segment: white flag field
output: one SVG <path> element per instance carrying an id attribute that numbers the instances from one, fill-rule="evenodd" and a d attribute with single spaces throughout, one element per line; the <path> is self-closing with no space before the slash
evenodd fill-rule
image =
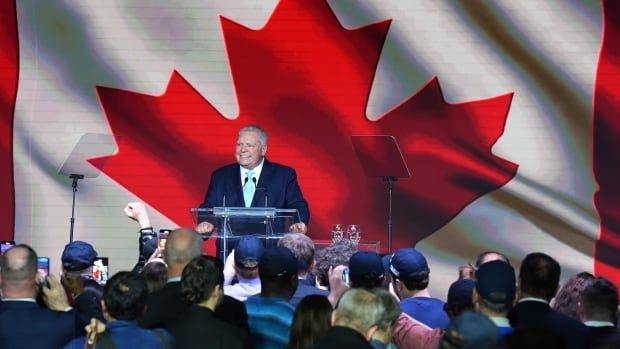
<path id="1" fill-rule="evenodd" d="M 456 278 L 458 265 L 474 261 L 480 251 L 495 250 L 506 254 L 516 267 L 528 252 L 545 252 L 560 261 L 563 279 L 585 270 L 619 281 L 620 213 L 616 186 L 619 121 L 612 113 L 620 107 L 618 59 L 611 40 L 618 46 L 619 10 L 611 1 L 465 1 L 305 0 L 119 1 L 51 1 L 23 0 L 1 4 L 3 47 L 14 47 L 2 56 L 2 171 L 0 187 L 6 194 L 2 208 L 2 239 L 32 245 L 40 256 L 50 256 L 52 272 L 58 272 L 62 249 L 69 239 L 73 189 L 68 173 L 85 172 L 76 190 L 74 239 L 91 242 L 100 255 L 109 257 L 112 272 L 130 269 L 137 259 L 137 225 L 122 213 L 126 202 L 145 201 L 155 229 L 191 225 L 190 208 L 201 204 L 212 169 L 234 161 L 235 131 L 246 121 L 264 126 L 270 137 L 267 158 L 294 167 L 311 212 L 309 235 L 316 240 L 329 240 L 331 223 L 361 224 L 363 240 L 380 241 L 381 252 L 387 253 L 386 213 L 387 185 L 379 179 L 367 178 L 350 148 L 350 134 L 388 134 L 396 137 L 412 177 L 394 182 L 394 248 L 414 245 L 429 259 L 432 292 L 442 295 Z"/>

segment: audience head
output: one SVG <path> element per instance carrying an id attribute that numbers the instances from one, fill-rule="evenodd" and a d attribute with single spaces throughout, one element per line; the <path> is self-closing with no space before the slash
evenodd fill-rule
<path id="1" fill-rule="evenodd" d="M 451 319 L 459 315 L 465 311 L 474 311 L 474 305 L 472 300 L 473 292 L 476 282 L 471 279 L 461 279 L 452 283 L 449 289 L 446 302 L 444 305 L 444 310 Z"/>
<path id="2" fill-rule="evenodd" d="M 202 254 L 202 237 L 192 229 L 184 228 L 172 230 L 168 236 L 164 257 L 169 269 L 169 276 L 180 276 L 183 268 L 194 258 Z"/>
<path id="3" fill-rule="evenodd" d="M 502 261 L 510 265 L 510 261 L 509 260 L 506 256 L 499 252 L 493 251 L 485 251 L 480 254 L 477 258 L 475 262 L 475 267 L 478 268 L 483 264 L 491 261 L 498 260 Z"/>
<path id="4" fill-rule="evenodd" d="M 364 289 L 348 289 L 342 296 L 338 302 L 335 310 L 332 314 L 332 326 L 339 326 L 348 327 L 358 332 L 368 340 L 372 338 L 381 322 L 384 318 L 385 310 L 381 299 L 376 295 Z"/>
<path id="5" fill-rule="evenodd" d="M 550 301 L 555 295 L 558 289 L 561 271 L 560 266 L 556 260 L 546 254 L 537 252 L 528 254 L 522 262 L 519 277 L 520 297 L 534 297 L 543 299 Z"/>
<path id="6" fill-rule="evenodd" d="M 292 233 L 287 233 L 279 240 L 278 245 L 290 249 L 296 257 L 298 261 L 299 272 L 300 276 L 303 276 L 312 269 L 314 264 L 315 246 L 311 239 L 306 234 Z"/>
<path id="7" fill-rule="evenodd" d="M 308 295 L 302 299 L 296 308 L 291 328 L 290 340 L 288 349 L 303 349 L 308 348 L 314 344 L 318 338 L 322 337 L 329 329 L 331 325 L 330 321 L 332 311 L 332 307 L 327 297 L 320 295 Z"/>
<path id="8" fill-rule="evenodd" d="M 259 262 L 259 274 L 261 281 L 261 294 L 264 296 L 278 297 L 288 300 L 292 297 L 297 287 L 298 281 L 297 275 L 298 271 L 297 260 L 291 250 L 280 246 L 276 246 L 264 250 Z"/>
<path id="9" fill-rule="evenodd" d="M 357 244 L 354 242 L 347 239 L 342 239 L 335 242 L 321 250 L 317 253 L 316 262 L 317 282 L 323 286 L 329 286 L 329 269 L 341 265 L 347 265 L 351 257 L 357 250 Z"/>
<path id="10" fill-rule="evenodd" d="M 560 289 L 554 299 L 551 306 L 555 310 L 581 322 L 581 320 L 577 305 L 580 301 L 582 292 L 595 278 L 590 272 L 582 272 L 573 276 L 566 281 Z"/>
<path id="11" fill-rule="evenodd" d="M 394 289 L 401 299 L 404 298 L 402 293 L 424 290 L 428 287 L 430 270 L 425 257 L 418 251 L 414 248 L 404 248 L 399 250 L 391 257 L 390 264 L 390 270 L 394 283 Z"/>
<path id="12" fill-rule="evenodd" d="M 618 310 L 618 290 L 615 285 L 605 278 L 601 277 L 597 277 L 587 286 L 586 286 L 581 295 L 580 310 L 581 308 L 582 321 L 595 321 L 614 322 L 616 318 Z"/>
<path id="13" fill-rule="evenodd" d="M 106 320 L 134 320 L 140 317 L 145 309 L 148 292 L 146 284 L 142 279 L 139 274 L 125 271 L 116 274 L 108 280 L 104 288 L 102 306 Z"/>
<path id="14" fill-rule="evenodd" d="M 263 243 L 257 236 L 247 235 L 240 238 L 234 250 L 235 271 L 240 276 L 247 279 L 251 279 L 258 278 L 258 264 L 264 249 Z"/>
<path id="15" fill-rule="evenodd" d="M 150 262 L 145 265 L 140 273 L 141 276 L 147 285 L 149 293 L 153 292 L 161 288 L 166 284 L 168 276 L 167 275 L 167 267 L 165 263 L 161 262 Z"/>
<path id="16" fill-rule="evenodd" d="M 63 272 L 77 275 L 87 273 L 90 275 L 92 269 L 92 265 L 98 255 L 91 244 L 83 241 L 73 241 L 65 246 L 61 258 Z"/>
<path id="17" fill-rule="evenodd" d="M 439 349 L 495 349 L 499 347 L 500 337 L 499 333 L 494 323 L 485 316 L 477 313 L 467 311 L 451 320 L 441 339 L 440 345 Z"/>
<path id="18" fill-rule="evenodd" d="M 476 279 L 474 293 L 474 300 L 476 306 L 476 310 L 487 316 L 496 316 L 498 315 L 505 316 L 511 308 L 514 302 L 516 291 L 516 279 L 514 269 L 507 263 L 500 260 L 494 260 L 483 264 L 476 271 Z"/>
<path id="19" fill-rule="evenodd" d="M 377 253 L 368 251 L 360 251 L 352 255 L 348 263 L 349 269 L 349 274 L 351 287 L 356 288 L 363 288 L 369 290 L 383 286 L 384 278 L 384 270 L 381 258 Z"/>
<path id="20" fill-rule="evenodd" d="M 379 298 L 379 299 L 384 309 L 383 315 L 377 326 L 377 332 L 374 336 L 386 344 L 390 342 L 392 334 L 392 327 L 402 312 L 401 309 L 400 304 L 393 294 L 384 289 L 378 288 L 371 291 Z"/>
<path id="21" fill-rule="evenodd" d="M 192 305 L 197 304 L 202 305 L 212 310 L 220 303 L 223 297 L 223 284 L 224 280 L 223 271 L 223 263 L 216 257 L 200 255 L 191 260 L 183 270 L 181 282 L 181 294 L 186 303 Z"/>
<path id="22" fill-rule="evenodd" d="M 12 298 L 35 298 L 38 292 L 37 263 L 37 254 L 30 246 L 23 244 L 18 244 L 6 251 L 0 260 L 0 283 L 3 297 Z"/>

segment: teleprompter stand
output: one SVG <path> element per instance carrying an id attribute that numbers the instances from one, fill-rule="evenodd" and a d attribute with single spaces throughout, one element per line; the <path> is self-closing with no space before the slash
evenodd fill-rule
<path id="1" fill-rule="evenodd" d="M 115 140 L 111 135 L 94 133 L 84 133 L 81 137 L 58 171 L 58 174 L 69 177 L 72 181 L 72 204 L 70 222 L 70 231 L 69 242 L 73 242 L 75 222 L 76 196 L 79 180 L 87 178 L 95 178 L 99 176 L 100 170 L 88 163 L 87 160 L 105 154 L 112 154 L 116 148 Z"/>
<path id="2" fill-rule="evenodd" d="M 388 253 L 392 253 L 392 230 L 393 226 L 392 215 L 392 202 L 394 187 L 394 183 L 400 178 L 410 178 L 411 176 L 395 138 L 389 135 L 352 135 L 351 138 L 354 149 L 365 173 L 367 177 L 374 178 L 380 178 L 388 184 L 388 201 L 387 224 L 388 246 Z"/>

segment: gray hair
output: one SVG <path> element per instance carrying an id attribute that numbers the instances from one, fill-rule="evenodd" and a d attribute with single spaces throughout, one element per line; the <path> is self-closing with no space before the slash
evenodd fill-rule
<path id="1" fill-rule="evenodd" d="M 376 295 L 363 289 L 353 288 L 344 293 L 340 299 L 336 308 L 334 326 L 344 326 L 352 328 L 363 334 L 373 326 L 380 325 L 385 315 L 385 310 L 382 300 Z"/>
<path id="2" fill-rule="evenodd" d="M 238 132 L 238 137 L 239 139 L 239 135 L 243 132 L 254 132 L 258 134 L 260 143 L 264 147 L 267 145 L 268 137 L 266 132 L 260 127 L 256 125 L 246 125 L 241 128 Z"/>

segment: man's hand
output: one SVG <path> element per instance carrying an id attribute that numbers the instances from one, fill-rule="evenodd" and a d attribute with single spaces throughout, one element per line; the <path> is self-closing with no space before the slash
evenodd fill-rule
<path id="1" fill-rule="evenodd" d="M 205 221 L 198 224 L 195 229 L 198 233 L 203 234 L 207 234 L 212 232 L 214 228 L 213 224 L 210 223 Z"/>
<path id="2" fill-rule="evenodd" d="M 128 203 L 124 209 L 125 214 L 130 218 L 138 222 L 141 229 L 148 228 L 152 227 L 146 208 L 144 204 L 140 202 L 134 202 L 132 203 Z"/>
<path id="3" fill-rule="evenodd" d="M 476 268 L 471 264 L 460 265 L 458 270 L 459 274 L 459 280 L 466 279 L 473 279 L 475 278 L 475 274 Z"/>
<path id="4" fill-rule="evenodd" d="M 92 318 L 89 324 L 85 326 L 86 337 L 89 345 L 91 345 L 95 344 L 97 336 L 102 333 L 106 331 L 106 325 L 102 322 L 96 318 Z"/>
<path id="5" fill-rule="evenodd" d="M 330 267 L 328 272 L 330 291 L 328 298 L 334 308 L 335 308 L 338 301 L 342 295 L 349 289 L 349 285 L 344 282 L 342 277 L 343 275 L 343 270 L 348 267 L 343 265 L 339 265 L 334 268 Z"/>
<path id="6" fill-rule="evenodd" d="M 50 274 L 46 277 L 47 282 L 47 286 L 42 286 L 41 289 L 44 301 L 47 307 L 52 310 L 59 311 L 64 311 L 69 308 L 70 308 L 65 291 L 60 283 L 54 276 Z"/>
<path id="7" fill-rule="evenodd" d="M 297 223 L 295 223 L 290 226 L 289 228 L 289 232 L 306 234 L 307 230 L 307 227 L 305 223 L 301 222 Z"/>
<path id="8" fill-rule="evenodd" d="M 236 275 L 234 257 L 235 250 L 233 249 L 227 257 L 225 263 L 223 271 L 224 277 L 224 285 L 229 285 L 231 284 L 234 277 Z"/>

